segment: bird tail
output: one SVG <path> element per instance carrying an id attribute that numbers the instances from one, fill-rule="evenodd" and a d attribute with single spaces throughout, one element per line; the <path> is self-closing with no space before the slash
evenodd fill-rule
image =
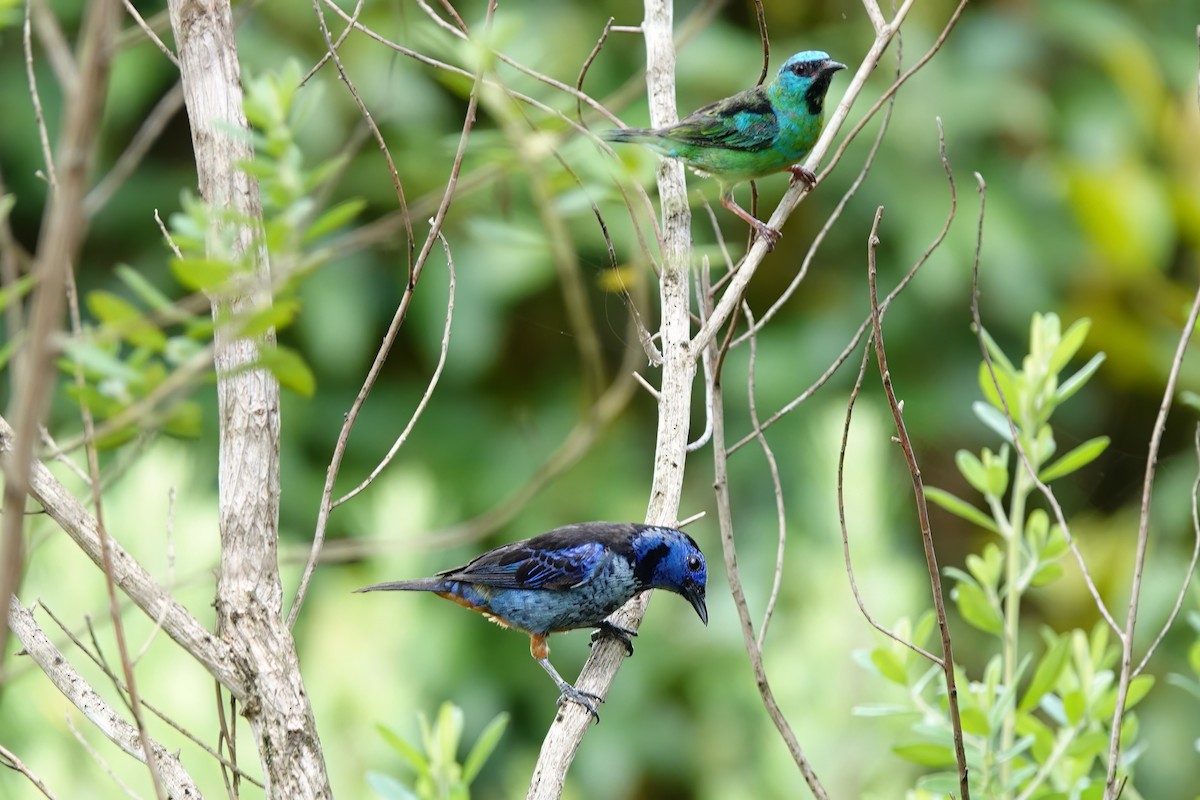
<path id="1" fill-rule="evenodd" d="M 609 142 L 650 144 L 658 141 L 652 129 L 638 128 L 624 128 L 622 129 L 612 129 L 601 131 L 597 134 L 602 139 Z"/>
<path id="2" fill-rule="evenodd" d="M 354 593 L 361 593 L 375 591 L 442 591 L 446 587 L 441 579 L 433 578 L 421 578 L 376 584 L 357 589 Z"/>

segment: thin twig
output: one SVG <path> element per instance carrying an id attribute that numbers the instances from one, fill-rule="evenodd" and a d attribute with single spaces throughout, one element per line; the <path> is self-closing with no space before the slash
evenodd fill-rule
<path id="1" fill-rule="evenodd" d="M 1193 483 L 1191 495 L 1192 521 L 1194 537 L 1192 554 L 1185 572 L 1177 598 L 1171 612 L 1134 671 L 1132 677 L 1136 677 L 1141 673 L 1167 633 L 1173 626 L 1182 608 L 1200 556 L 1200 509 L 1197 504 L 1200 497 L 1200 468 L 1198 468 L 1196 479 Z M 1200 460 L 1200 426 L 1197 426 L 1194 436 L 1194 448 Z"/>
<path id="2" fill-rule="evenodd" d="M 770 48 L 765 11 L 762 0 L 753 0 L 760 39 L 762 47 L 763 58 L 762 69 L 759 77 L 756 82 L 756 86 L 761 86 L 765 81 L 769 73 Z"/>
<path id="3" fill-rule="evenodd" d="M 13 752 L 0 744 L 0 764 L 10 769 L 17 771 L 26 777 L 34 787 L 38 789 L 48 800 L 57 800 L 57 798 L 41 779 L 18 758 Z"/>
<path id="4" fill-rule="evenodd" d="M 85 644 L 44 601 L 39 600 L 37 606 L 45 612 L 69 640 L 103 672 L 114 684 L 121 693 L 127 691 L 119 676 L 114 673 L 100 654 L 92 652 Z M 236 771 L 236 764 L 231 764 L 190 731 L 147 700 L 142 699 L 141 704 L 148 710 L 166 724 L 187 738 L 194 744 L 202 749 L 209 755 L 222 762 L 224 766 L 233 767 Z M 249 775 L 243 775 L 249 781 L 262 788 L 262 782 Z M 202 573 L 208 578 L 211 574 L 211 570 L 206 570 Z"/>
<path id="5" fill-rule="evenodd" d="M 414 257 L 415 241 L 405 192 L 396 166 L 383 135 L 349 75 L 338 53 L 338 46 L 352 28 L 358 26 L 357 17 L 361 5 L 356 5 L 355 16 L 345 18 L 348 24 L 337 44 L 333 40 L 325 18 L 321 0 L 313 0 L 313 7 L 316 12 L 327 51 L 334 63 L 342 80 L 360 112 L 360 116 L 369 127 L 383 155 L 397 197 L 398 205 L 404 221 L 406 234 L 409 280 L 410 284 L 416 284 L 414 274 L 415 268 Z M 426 256 L 437 236 L 432 231 L 427 237 L 423 251 Z M 342 10 L 334 6 L 341 15 L 346 16 Z"/>
<path id="6" fill-rule="evenodd" d="M 612 29 L 615 18 L 609 16 L 598 40 L 582 65 L 575 85 L 576 93 L 576 107 L 579 124 L 586 127 L 586 123 L 583 118 L 583 93 L 582 88 L 587 73 L 591 65 L 602 49 Z"/>
<path id="7" fill-rule="evenodd" d="M 1154 480 L 1163 432 L 1174 397 L 1175 389 L 1185 356 L 1200 313 L 1200 288 L 1198 288 L 1179 339 L 1150 439 L 1144 476 L 1139 522 L 1128 609 L 1122 639 L 1121 663 L 1115 705 L 1112 718 L 1105 790 L 1105 800 L 1117 800 L 1119 793 L 1117 774 L 1122 724 L 1130 683 L 1134 675 L 1132 660 L 1134 640 L 1146 555 L 1149 541 L 1150 514 Z"/>
<path id="8" fill-rule="evenodd" d="M 757 438 L 768 467 L 775 499 L 777 522 L 777 550 L 771 589 L 759 628 L 756 645 L 758 650 L 762 650 L 781 588 L 787 535 L 786 514 L 781 478 L 776 457 L 759 425 L 756 395 L 757 336 L 752 336 L 750 340 L 747 374 L 747 394 L 748 410 L 752 426 L 758 431 Z M 753 331 L 755 320 L 748 303 L 743 302 L 742 308 L 749 328 Z"/>
<path id="9" fill-rule="evenodd" d="M 35 264 L 38 281 L 33 293 L 28 337 L 15 370 L 13 385 L 21 387 L 9 400 L 14 432 L 4 464 L 5 487 L 0 527 L 0 598 L 7 598 L 18 589 L 23 565 L 24 510 L 35 462 L 34 452 L 46 405 L 55 382 L 56 334 L 60 328 L 68 273 L 77 256 L 87 228 L 82 206 L 108 85 L 112 41 L 120 11 L 115 0 L 97 0 L 86 7 L 79 39 L 77 60 L 81 70 L 80 78 L 64 95 L 63 124 L 55 154 L 64 169 L 51 188 L 49 206 L 43 218 Z M 0 675 L 7 649 L 8 619 L 0 613 Z M 27 74 L 33 75 L 31 52 L 26 49 Z M 36 84 L 31 82 L 31 91 L 36 98 Z M 47 156 L 48 169 L 54 159 Z"/>
<path id="10" fill-rule="evenodd" d="M 438 233 L 446 255 L 448 270 L 448 295 L 443 333 L 438 360 L 427 386 L 406 425 L 382 460 L 360 484 L 332 503 L 334 508 L 351 499 L 368 487 L 393 459 L 412 431 L 428 404 L 437 386 L 447 358 L 449 346 L 455 300 L 456 279 L 454 266 L 449 246 L 443 234 Z"/>
<path id="11" fill-rule="evenodd" d="M 860 611 L 871 626 L 896 642 L 908 648 L 940 667 L 944 668 L 944 660 L 913 642 L 906 639 L 880 623 L 868 609 L 859 589 L 855 575 L 850 548 L 848 526 L 846 518 L 845 487 L 845 466 L 849 435 L 853 412 L 865 378 L 872 345 L 868 343 L 864 350 L 859 370 L 854 384 L 849 395 L 839 451 L 837 473 L 837 505 L 843 552 L 844 565 L 854 599 Z"/>
<path id="12" fill-rule="evenodd" d="M 957 191 L 952 169 L 946 152 L 944 132 L 939 117 L 937 121 L 939 133 L 939 154 L 948 181 L 950 205 L 943 227 L 904 276 L 880 303 L 881 312 L 885 313 L 893 301 L 909 284 L 916 277 L 917 273 L 944 241 L 957 210 Z M 848 343 L 820 377 L 802 393 L 770 416 L 760 425 L 763 431 L 785 416 L 805 401 L 824 385 L 850 356 L 871 324 L 871 316 L 869 312 Z M 756 431 L 752 431 L 730 448 L 731 454 L 755 439 Z M 761 329 L 766 322 L 760 320 L 756 329 Z M 767 314 L 772 314 L 779 304 L 775 304 Z M 738 344 L 745 338 L 744 334 L 733 343 Z"/>
<path id="13" fill-rule="evenodd" d="M 869 76 L 878 64 L 885 50 L 910 10 L 914 0 L 905 0 L 889 24 L 876 37 L 845 93 L 830 117 L 817 142 L 810 151 L 804 162 L 805 168 L 814 169 L 828 153 L 834 139 L 839 133 L 852 105 L 862 91 Z M 768 252 L 767 242 L 759 236 L 746 254 L 708 321 L 693 337 L 690 346 L 694 353 L 698 353 L 734 313 L 748 284 Z M 804 181 L 797 181 L 787 190 L 767 224 L 778 231 L 810 189 Z M 861 124 L 848 135 L 844 146 L 861 128 Z M 819 183 L 834 165 L 832 161 L 830 165 L 818 178 Z M 949 32 L 947 27 L 937 47 Z M 881 99 L 875 106 L 880 107 L 886 101 Z M 956 14 L 949 26 L 958 18 Z"/>
<path id="14" fill-rule="evenodd" d="M 365 402 L 390 352 L 392 346 L 407 315 L 416 287 L 433 246 L 438 240 L 453 197 L 469 138 L 475 124 L 479 90 L 483 80 L 484 69 L 481 64 L 474 80 L 456 153 L 451 167 L 443 197 L 421 250 L 412 264 L 404 293 L 362 386 L 345 418 L 328 468 L 309 558 L 299 584 L 287 621 L 289 627 L 293 626 L 300 610 L 323 546 L 330 512 L 333 506 L 332 491 L 344 456 L 350 433 Z M 490 31 L 497 0 L 489 0 L 486 29 Z M 335 63 L 340 66 L 340 60 L 335 56 Z"/>
<path id="15" fill-rule="evenodd" d="M 1039 479 L 1022 443 L 1013 414 L 1014 410 L 1009 408 L 1005 393 L 997 389 L 1003 412 L 1009 426 L 1010 440 L 1032 484 L 1043 494 L 1078 565 L 1081 574 L 1099 612 L 1120 640 L 1123 634 L 1121 629 L 1105 604 L 1072 534 L 1064 513 L 1052 489 Z M 972 272 L 972 295 L 971 308 L 973 325 L 976 332 L 977 343 L 993 386 L 999 387 L 998 379 L 990 353 L 983 338 L 984 329 L 979 308 L 979 274 L 982 245 L 984 215 L 986 207 L 986 183 L 980 173 L 975 173 L 980 200 L 980 209 Z"/>
<path id="16" fill-rule="evenodd" d="M 158 773 L 173 798 L 200 797 L 195 782 L 183 767 L 176 755 L 169 752 L 159 743 L 142 734 L 97 693 L 50 641 L 29 610 L 23 607 L 15 597 L 9 597 L 8 613 L 12 620 L 13 631 L 21 642 L 26 652 L 64 697 L 79 709 L 98 730 L 126 753 L 139 761 L 147 762 L 149 755 L 159 766 Z"/>
<path id="17" fill-rule="evenodd" d="M 85 213 L 92 217 L 102 209 L 135 170 L 171 121 L 183 107 L 184 101 L 182 82 L 177 82 L 156 104 L 143 121 L 137 132 L 112 168 L 88 193 L 84 202 Z"/>
<path id="18" fill-rule="evenodd" d="M 123 0 L 124 6 L 137 25 L 165 56 L 174 64 L 176 68 L 180 68 L 180 63 L 177 57 L 166 45 L 154 30 L 148 24 L 130 0 Z"/>
<path id="19" fill-rule="evenodd" d="M 970 800 L 968 772 L 958 700 L 952 645 L 941 585 L 941 575 L 937 564 L 921 473 L 903 418 L 902 408 L 896 396 L 886 358 L 876 284 L 876 249 L 879 242 L 878 231 L 883 209 L 881 205 L 877 210 L 868 241 L 868 273 L 872 315 L 874 349 L 885 392 L 911 478 L 938 626 L 941 635 L 942 651 L 942 668 L 945 679 L 948 708 L 951 723 L 956 762 L 958 767 L 961 800 Z"/>
<path id="20" fill-rule="evenodd" d="M 713 375 L 714 413 L 713 453 L 714 457 L 714 484 L 723 555 L 731 592 L 738 615 L 744 646 L 750 660 L 755 679 L 764 707 L 788 749 L 816 800 L 827 800 L 827 793 L 800 746 L 793 730 L 778 705 L 766 674 L 761 647 L 755 636 L 737 562 L 728 484 L 728 466 L 725 436 L 723 393 L 720 371 Z M 717 346 L 710 343 L 709 350 Z"/>

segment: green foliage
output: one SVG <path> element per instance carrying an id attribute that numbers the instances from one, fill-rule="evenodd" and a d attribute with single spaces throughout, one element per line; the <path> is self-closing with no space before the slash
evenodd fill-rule
<path id="1" fill-rule="evenodd" d="M 192 359 L 210 357 L 207 348 L 219 326 L 227 335 L 258 340 L 258 358 L 251 366 L 269 369 L 284 387 L 307 397 L 315 393 L 316 377 L 298 351 L 275 344 L 272 333 L 290 326 L 301 309 L 297 293 L 303 278 L 331 258 L 331 252 L 322 239 L 355 219 L 364 203 L 351 199 L 322 210 L 318 195 L 345 164 L 341 157 L 310 166 L 294 136 L 320 100 L 316 88 L 300 92 L 301 68 L 292 60 L 279 73 L 268 73 L 247 82 L 245 108 L 256 158 L 240 166 L 259 186 L 263 212 L 262 221 L 212 206 L 185 192 L 181 200 L 182 210 L 170 218 L 170 241 L 179 254 L 170 261 L 170 271 L 183 290 L 205 294 L 217 310 L 214 318 L 198 303 L 176 302 L 157 288 L 150 278 L 125 265 L 115 270 L 128 295 L 103 288 L 87 293 L 86 306 L 92 321 L 66 348 L 69 358 L 60 362 L 65 371 L 81 370 L 85 382 L 67 390 L 102 422 L 121 415 L 116 426 L 100 438 L 102 447 L 126 442 L 141 429 L 158 427 L 171 435 L 194 436 L 199 433 L 201 411 L 184 390 L 195 385 L 206 370 L 195 369 Z M 264 251 L 270 263 L 270 285 L 265 285 L 256 265 Z M 4 296 L 28 292 L 28 279 L 15 284 Z"/>
<path id="2" fill-rule="evenodd" d="M 381 735 L 403 759 L 415 774 L 413 785 L 409 787 L 392 776 L 377 772 L 367 773 L 368 782 L 384 800 L 470 800 L 469 787 L 497 745 L 508 723 L 508 713 L 499 714 L 486 726 L 462 763 L 458 762 L 457 757 L 463 726 L 463 711 L 454 704 L 447 702 L 441 706 L 432 728 L 424 714 L 419 715 L 423 752 L 386 727 L 379 726 Z"/>
<path id="3" fill-rule="evenodd" d="M 986 403 L 975 403 L 975 415 L 1001 439 L 1000 450 L 959 451 L 954 459 L 965 481 L 983 497 L 988 512 L 944 490 L 929 490 L 929 499 L 954 514 L 1000 537 L 964 559 L 966 570 L 949 566 L 944 573 L 955 583 L 951 595 L 962 618 L 974 628 L 995 637 L 995 648 L 980 679 L 958 678 L 960 715 L 973 788 L 982 796 L 1035 798 L 1090 797 L 1101 791 L 1117 690 L 1114 669 L 1120 653 L 1103 621 L 1089 632 L 1078 629 L 1062 633 L 1042 628 L 1040 654 L 1020 648 L 1020 606 L 1026 592 L 1056 580 L 1063 573 L 1058 561 L 1068 548 L 1065 534 L 1042 508 L 1026 511 L 1027 499 L 1037 489 L 1031 471 L 1044 483 L 1070 475 L 1095 460 L 1108 445 L 1108 437 L 1093 438 L 1054 460 L 1056 442 L 1050 422 L 1054 412 L 1086 383 L 1104 358 L 1100 353 L 1064 380 L 1059 378 L 1084 343 L 1090 324 L 1083 319 L 1062 332 L 1057 315 L 1033 315 L 1029 352 L 1016 367 L 985 330 L 980 333 L 989 357 L 978 371 Z M 919 668 L 912 653 L 901 661 L 894 642 L 874 648 L 862 662 L 883 677 L 907 688 L 909 705 L 895 707 L 895 714 L 920 714 L 911 729 L 913 738 L 893 748 L 895 754 L 919 766 L 938 770 L 919 779 L 917 795 L 956 792 L 958 780 L 941 668 Z M 1126 712 L 1121 733 L 1126 769 L 1136 756 L 1137 717 Z M 1135 706 L 1153 686 L 1153 676 L 1141 674 L 1130 685 L 1126 709 Z M 1013 442 L 1019 443 L 1030 462 L 1029 468 L 1013 453 Z M 921 626 L 931 629 L 932 615 L 926 614 Z"/>

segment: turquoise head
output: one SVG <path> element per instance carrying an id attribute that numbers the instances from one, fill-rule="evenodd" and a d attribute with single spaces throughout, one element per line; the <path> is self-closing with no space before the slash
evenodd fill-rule
<path id="1" fill-rule="evenodd" d="M 777 108 L 788 109 L 794 113 L 803 110 L 813 117 L 822 118 L 824 110 L 824 100 L 833 76 L 837 71 L 845 69 L 845 65 L 832 60 L 826 52 L 811 50 L 798 53 L 789 58 L 780 68 L 774 81 L 768 88 L 770 98 Z"/>

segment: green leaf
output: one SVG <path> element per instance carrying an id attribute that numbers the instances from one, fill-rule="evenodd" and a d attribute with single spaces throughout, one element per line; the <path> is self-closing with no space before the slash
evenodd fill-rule
<path id="1" fill-rule="evenodd" d="M 1061 577 L 1064 573 L 1064 569 L 1058 562 L 1049 562 L 1039 565 L 1030 579 L 1030 585 L 1034 587 L 1041 587 L 1049 584 Z"/>
<path id="2" fill-rule="evenodd" d="M 187 289 L 210 292 L 224 287 L 237 270 L 233 264 L 221 260 L 201 258 L 173 258 L 170 267 L 177 278 Z"/>
<path id="3" fill-rule="evenodd" d="M 969 451 L 961 448 L 956 454 L 955 459 L 959 471 L 972 487 L 982 494 L 989 495 L 989 489 L 986 470 L 979 458 Z"/>
<path id="4" fill-rule="evenodd" d="M 995 533 L 999 533 L 999 529 L 993 519 L 977 508 L 964 500 L 945 490 L 935 487 L 925 487 L 925 495 L 927 500 L 957 516 Z"/>
<path id="5" fill-rule="evenodd" d="M 117 276 L 136 296 L 142 303 L 152 310 L 162 315 L 171 322 L 180 322 L 189 318 L 187 314 L 178 309 L 169 298 L 156 287 L 139 272 L 128 265 L 120 264 L 115 267 L 115 272 Z"/>
<path id="6" fill-rule="evenodd" d="M 418 775 L 428 775 L 430 771 L 429 762 L 422 753 L 397 734 L 385 726 L 377 725 L 377 729 L 384 740 L 403 757 Z"/>
<path id="7" fill-rule="evenodd" d="M 911 762 L 924 766 L 949 766 L 955 764 L 955 759 L 951 748 L 942 745 L 932 744 L 911 744 L 894 747 L 893 752 L 900 757 Z"/>
<path id="8" fill-rule="evenodd" d="M 502 712 L 491 720 L 480 735 L 464 762 L 463 769 L 463 783 L 469 785 L 475 778 L 496 747 L 504 733 L 509 720 L 509 714 Z"/>
<path id="9" fill-rule="evenodd" d="M 10 304 L 18 301 L 26 295 L 36 283 L 36 274 L 30 273 L 19 278 L 10 285 L 0 290 L 0 313 L 6 312 Z"/>
<path id="10" fill-rule="evenodd" d="M 980 709 L 973 707 L 963 708 L 960 714 L 960 718 L 962 729 L 965 733 L 975 735 L 986 736 L 990 731 L 990 725 L 987 717 Z"/>
<path id="11" fill-rule="evenodd" d="M 1016 370 L 1014 366 L 985 328 L 980 327 L 979 332 L 980 336 L 989 354 L 998 367 L 1002 367 L 1011 374 L 1015 374 Z"/>
<path id="12" fill-rule="evenodd" d="M 1099 436 L 1086 441 L 1066 453 L 1057 460 L 1043 469 L 1038 476 L 1040 480 L 1047 483 L 1075 472 L 1093 461 L 1106 450 L 1111 441 L 1108 436 Z"/>
<path id="13" fill-rule="evenodd" d="M 68 340 L 63 343 L 63 348 L 69 358 L 79 364 L 89 375 L 116 380 L 123 384 L 136 383 L 142 375 L 139 371 L 129 366 L 108 350 L 93 342 L 78 340 Z"/>
<path id="14" fill-rule="evenodd" d="M 283 387 L 290 389 L 305 397 L 311 397 L 315 390 L 316 383 L 314 374 L 298 353 L 292 349 L 276 345 L 259 344 L 258 364 L 272 373 Z"/>
<path id="15" fill-rule="evenodd" d="M 1184 390 L 1179 393 L 1178 398 L 1178 403 L 1183 407 L 1188 409 L 1194 414 L 1200 415 L 1200 394 L 1189 390 Z"/>
<path id="16" fill-rule="evenodd" d="M 1043 656 L 1036 669 L 1026 693 L 1018 705 L 1018 712 L 1028 712 L 1037 707 L 1043 696 L 1054 688 L 1067 664 L 1071 655 L 1070 638 L 1065 636 L 1058 638 Z"/>
<path id="17" fill-rule="evenodd" d="M 1056 393 L 1056 403 L 1061 404 L 1079 391 L 1099 368 L 1105 359 L 1106 355 L 1102 352 L 1096 354 L 1079 370 L 1060 384 Z"/>
<path id="18" fill-rule="evenodd" d="M 1069 724 L 1073 726 L 1079 723 L 1086 711 L 1087 705 L 1086 698 L 1081 690 L 1075 689 L 1064 694 L 1062 698 L 1064 711 Z"/>
<path id="19" fill-rule="evenodd" d="M 983 555 L 970 554 L 966 555 L 966 565 L 970 573 L 982 587 L 996 588 L 999 584 L 1000 577 L 1003 569 L 1003 556 L 995 543 L 990 543 L 985 547 Z"/>
<path id="20" fill-rule="evenodd" d="M 366 776 L 366 781 L 377 794 L 385 800 L 420 800 L 417 795 L 393 777 L 376 771 L 367 771 Z"/>
<path id="21" fill-rule="evenodd" d="M 870 658 L 871 662 L 883 677 L 902 686 L 907 686 L 908 682 L 907 672 L 903 663 L 897 654 L 885 647 L 877 647 L 871 650 Z"/>
<path id="22" fill-rule="evenodd" d="M 300 300 L 296 298 L 281 298 L 273 301 L 271 305 L 254 313 L 243 323 L 238 331 L 239 336 L 245 338 L 255 338 L 272 329 L 280 330 L 289 326 L 294 320 L 300 310 L 301 304 Z"/>
<path id="23" fill-rule="evenodd" d="M 463 726 L 463 711 L 451 702 L 444 702 L 439 709 L 438 716 L 435 724 L 435 728 L 440 760 L 443 765 L 450 765 L 455 764 Z"/>
<path id="24" fill-rule="evenodd" d="M 1012 373 L 993 362 L 995 379 L 986 362 L 981 362 L 979 367 L 978 380 L 982 393 L 990 405 L 1003 413 L 1005 402 L 1009 413 L 1017 413 L 1019 398 L 1017 388 L 1017 383 Z"/>
<path id="25" fill-rule="evenodd" d="M 92 314 L 101 322 L 114 328 L 116 333 L 131 344 L 138 347 L 145 347 L 156 352 L 161 352 L 165 347 L 167 339 L 163 332 L 147 320 L 137 308 L 119 296 L 107 291 L 99 290 L 91 292 L 87 295 L 87 305 Z"/>
<path id="26" fill-rule="evenodd" d="M 969 623 L 980 630 L 997 635 L 1003 635 L 1003 620 L 998 610 L 992 604 L 981 587 L 974 583 L 960 580 L 952 592 L 953 597 L 963 618 Z"/>
<path id="27" fill-rule="evenodd" d="M 1188 651 L 1188 663 L 1194 673 L 1200 676 L 1200 640 L 1192 643 Z"/>
<path id="28" fill-rule="evenodd" d="M 981 401 L 977 401 L 972 404 L 972 409 L 978 419 L 1008 442 L 1012 443 L 1012 437 L 1008 419 L 1005 415 L 990 404 Z"/>
<path id="29" fill-rule="evenodd" d="M 183 401 L 172 407 L 167 418 L 163 424 L 163 430 L 166 434 L 179 438 L 196 438 L 202 433 L 202 426 L 203 414 L 201 405 L 194 401 Z"/>
<path id="30" fill-rule="evenodd" d="M 1078 352 L 1085 340 L 1090 330 L 1091 322 L 1089 318 L 1084 317 L 1073 323 L 1061 337 L 1059 342 L 1048 362 L 1047 371 L 1053 375 L 1058 375 Z"/>
<path id="31" fill-rule="evenodd" d="M 353 220 L 366 207 L 366 201 L 362 199 L 351 199 L 334 206 L 325 212 L 312 223 L 304 233 L 302 242 L 307 244 L 334 231 Z"/>
<path id="32" fill-rule="evenodd" d="M 1126 713 L 1142 700 L 1154 685 L 1155 676 L 1147 674 L 1141 674 L 1130 681 L 1125 704 Z M 1103 718 L 1110 718 L 1115 711 L 1117 688 L 1115 686 L 1106 691 L 1101 701 L 1097 704 L 1095 714 Z"/>

